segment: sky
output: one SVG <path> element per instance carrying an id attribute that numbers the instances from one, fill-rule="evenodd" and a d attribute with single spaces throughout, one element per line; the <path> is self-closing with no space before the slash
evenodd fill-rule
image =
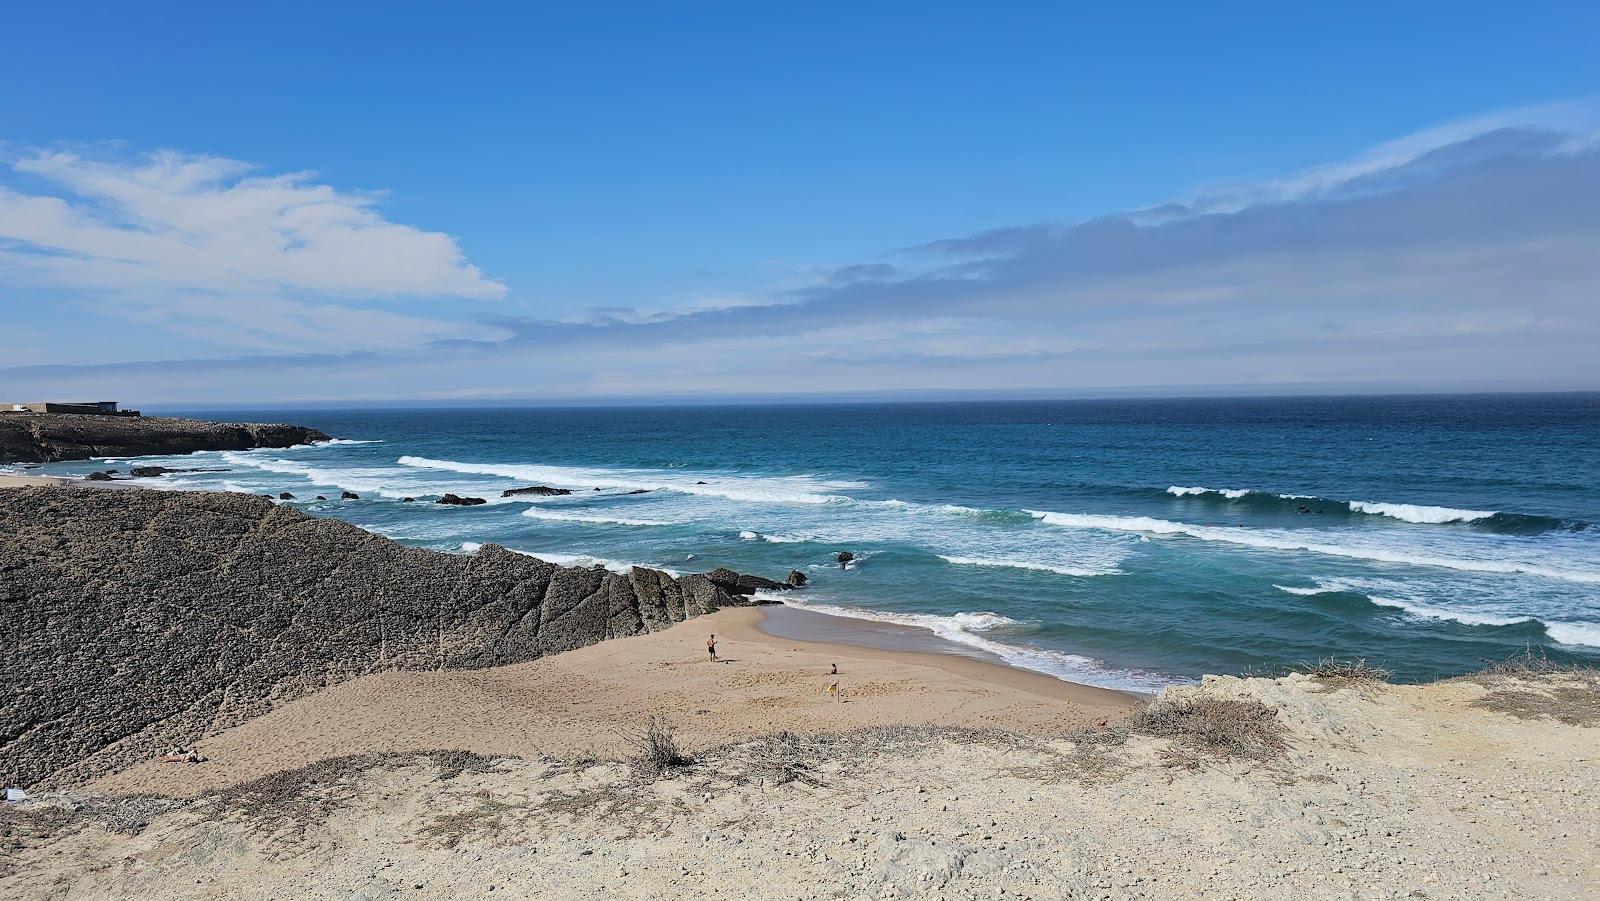
<path id="1" fill-rule="evenodd" d="M 1288 11 L 1283 4 L 648 4 L 146 4 L 58 2 L 8 8 L 0 48 L 0 400 L 116 398 L 134 405 L 573 402 L 1600 389 L 1600 4 L 1356 4 Z"/>

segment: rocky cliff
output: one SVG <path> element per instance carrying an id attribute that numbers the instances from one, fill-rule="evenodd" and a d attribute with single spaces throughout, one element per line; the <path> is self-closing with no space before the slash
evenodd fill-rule
<path id="1" fill-rule="evenodd" d="M 0 463 L 76 460 L 102 456 L 119 456 L 180 454 L 203 450 L 242 450 L 259 447 L 283 447 L 329 439 L 323 432 L 295 425 L 262 423 L 221 423 L 176 418 L 58 414 L 0 413 Z"/>
<path id="2" fill-rule="evenodd" d="M 65 785 L 111 770 L 265 712 L 277 704 L 346 679 L 380 670 L 479 667 L 522 661 L 620 636 L 652 631 L 723 606 L 747 603 L 700 574 L 677 578 L 639 567 L 626 576 L 597 569 L 560 567 L 487 544 L 471 557 L 406 547 L 338 520 L 314 518 L 258 497 L 231 494 L 64 488 L 0 489 L 0 711 L 0 777 L 29 785 Z"/>

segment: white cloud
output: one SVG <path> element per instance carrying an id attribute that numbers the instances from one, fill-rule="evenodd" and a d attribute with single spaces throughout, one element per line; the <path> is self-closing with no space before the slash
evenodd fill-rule
<path id="1" fill-rule="evenodd" d="M 340 191 L 304 173 L 257 175 L 249 163 L 162 151 L 131 162 L 104 162 L 65 152 L 39 152 L 10 163 L 15 172 L 42 185 L 30 192 L 0 186 L 0 274 L 15 284 L 29 284 L 81 293 L 100 309 L 147 321 L 170 315 L 237 322 L 229 307 L 262 311 L 253 331 L 272 340 L 252 346 L 271 346 L 313 325 L 319 338 L 348 342 L 372 337 L 371 328 L 383 329 L 372 346 L 390 346 L 426 336 L 466 334 L 460 326 L 390 312 L 342 308 L 350 303 L 401 298 L 495 299 L 505 295 L 506 288 L 466 261 L 452 236 L 386 220 L 376 209 L 377 195 Z M 346 331 L 330 337 L 327 327 Z"/>

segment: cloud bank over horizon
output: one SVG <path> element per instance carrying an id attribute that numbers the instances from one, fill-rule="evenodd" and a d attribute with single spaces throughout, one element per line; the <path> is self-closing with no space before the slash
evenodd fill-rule
<path id="1" fill-rule="evenodd" d="M 0 380 L 21 396 L 110 395 L 168 403 L 816 395 L 870 391 L 1078 391 L 1224 385 L 1265 393 L 1305 386 L 1600 389 L 1600 109 L 1585 101 L 1513 111 L 1417 132 L 1347 160 L 1252 184 L 1204 190 L 1187 200 L 1075 222 L 1019 224 L 926 241 L 887 256 L 820 268 L 812 283 L 662 310 L 643 297 L 638 309 L 583 309 L 532 317 L 498 303 L 517 294 L 470 263 L 453 237 L 384 219 L 378 196 L 335 190 L 305 174 L 255 175 L 241 162 L 169 153 L 118 163 L 42 151 L 13 160 L 0 180 L 0 279 L 41 290 L 76 315 L 137 322 L 181 339 L 97 365 L 67 358 L 72 335 L 36 334 L 32 364 L 0 366 Z M 185 353 L 186 339 L 231 349 L 226 357 Z"/>

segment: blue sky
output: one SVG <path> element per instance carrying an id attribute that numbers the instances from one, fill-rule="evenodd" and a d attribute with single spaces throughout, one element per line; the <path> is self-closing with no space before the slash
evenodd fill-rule
<path id="1" fill-rule="evenodd" d="M 220 11 L 216 4 L 56 4 L 8 10 L 0 46 L 0 294 L 13 338 L 0 347 L 0 384 L 25 394 L 109 394 L 155 403 L 825 395 L 862 392 L 1236 391 L 1599 388 L 1597 278 L 1596 150 L 1600 12 L 1594 4 L 1376 4 L 1287 12 L 1278 4 L 1096 6 L 939 4 L 470 5 L 283 4 Z"/>

